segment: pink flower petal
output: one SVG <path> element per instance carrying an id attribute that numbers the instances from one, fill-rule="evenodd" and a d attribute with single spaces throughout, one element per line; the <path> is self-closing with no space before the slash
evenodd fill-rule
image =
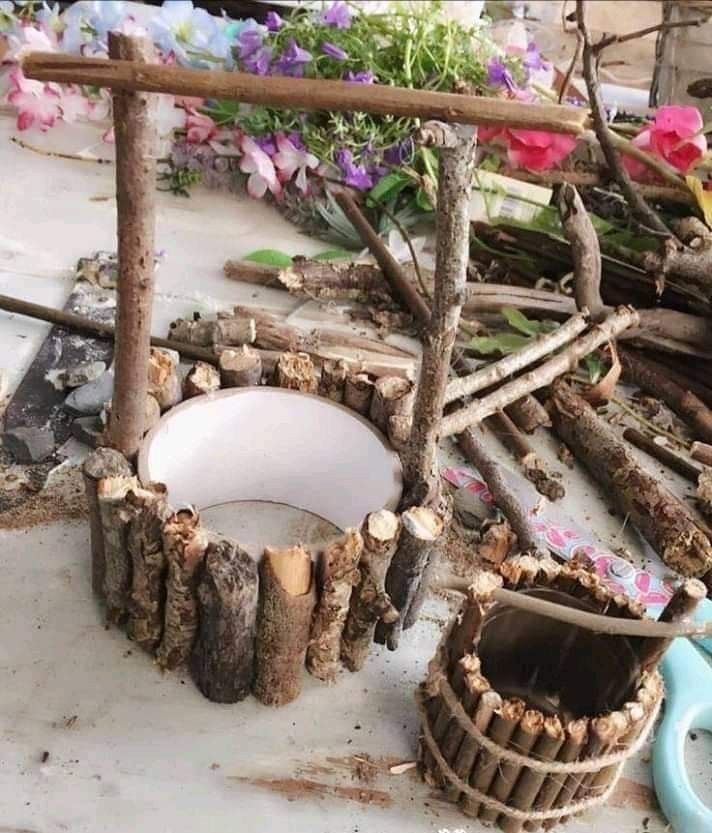
<path id="1" fill-rule="evenodd" d="M 680 138 L 688 138 L 699 132 L 703 126 L 703 121 L 701 113 L 696 107 L 686 106 L 667 105 L 659 108 L 655 114 L 654 130 L 666 133 L 673 133 Z"/>

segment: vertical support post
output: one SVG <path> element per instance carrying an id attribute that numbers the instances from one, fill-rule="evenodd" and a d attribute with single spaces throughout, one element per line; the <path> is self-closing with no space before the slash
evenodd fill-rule
<path id="1" fill-rule="evenodd" d="M 440 123 L 426 123 L 421 130 L 420 140 L 425 144 L 438 145 L 440 151 L 437 220 L 437 244 L 433 299 L 430 321 L 424 333 L 424 346 L 409 442 L 404 454 L 406 492 L 404 502 L 408 506 L 421 505 L 431 499 L 437 482 L 437 449 L 452 352 L 459 323 L 465 288 L 469 248 L 469 199 L 473 173 L 474 129 L 460 126 L 451 127 Z"/>
<path id="2" fill-rule="evenodd" d="M 116 187 L 119 278 L 117 292 L 114 385 L 109 432 L 109 444 L 131 459 L 136 455 L 143 433 L 148 380 L 154 274 L 154 240 L 157 133 L 153 115 L 155 96 L 142 92 L 128 92 L 116 91 L 113 96 L 113 114 L 116 149 Z M 153 55 L 152 45 L 148 39 L 111 32 L 109 36 L 109 58 L 150 63 Z"/>

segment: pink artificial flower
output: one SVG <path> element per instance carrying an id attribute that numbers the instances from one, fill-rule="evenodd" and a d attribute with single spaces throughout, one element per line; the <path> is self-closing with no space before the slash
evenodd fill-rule
<path id="1" fill-rule="evenodd" d="M 18 130 L 26 130 L 36 124 L 41 130 L 45 131 L 54 125 L 55 121 L 61 116 L 59 95 L 55 88 L 41 82 L 25 78 L 20 68 L 16 67 L 10 74 L 11 87 L 6 100 L 18 110 L 17 123 Z"/>
<path id="2" fill-rule="evenodd" d="M 277 152 L 273 157 L 274 164 L 278 170 L 279 179 L 283 182 L 287 182 L 297 171 L 296 184 L 302 193 L 306 193 L 308 189 L 307 170 L 315 170 L 319 164 L 318 158 L 304 149 L 298 148 L 286 135 L 279 133 L 276 137 Z"/>
<path id="3" fill-rule="evenodd" d="M 663 159 L 680 172 L 685 173 L 707 152 L 707 141 L 702 133 L 703 123 L 700 111 L 696 107 L 669 105 L 658 108 L 653 122 L 645 126 L 632 140 L 633 144 L 645 152 Z M 632 177 L 639 181 L 654 179 L 655 175 L 648 166 L 634 158 L 625 155 L 623 163 Z"/>
<path id="4" fill-rule="evenodd" d="M 187 135 L 187 140 L 189 143 L 200 144 L 208 141 L 214 138 L 218 134 L 218 129 L 213 119 L 206 115 L 200 113 L 193 108 L 188 108 L 186 121 Z"/>
<path id="5" fill-rule="evenodd" d="M 187 110 L 194 109 L 198 109 L 204 105 L 205 99 L 201 97 L 181 96 L 175 95 L 175 105 L 183 107 Z"/>
<path id="6" fill-rule="evenodd" d="M 183 108 L 176 107 L 174 97 L 168 94 L 158 94 L 155 114 L 155 118 L 159 137 L 166 137 L 172 135 L 173 131 L 177 129 L 184 129 L 186 125 L 187 115 Z"/>
<path id="7" fill-rule="evenodd" d="M 79 87 L 72 85 L 61 87 L 59 103 L 62 120 L 69 123 L 73 123 L 79 119 L 88 117 L 91 109 L 91 102 L 82 93 Z"/>
<path id="8" fill-rule="evenodd" d="M 34 51 L 51 52 L 57 51 L 57 34 L 51 30 L 47 32 L 32 25 L 18 26 L 17 33 L 8 36 L 9 50 L 3 60 L 18 62 L 27 54 Z"/>
<path id="9" fill-rule="evenodd" d="M 563 161 L 576 147 L 576 139 L 572 136 L 544 131 L 506 128 L 500 130 L 495 128 L 479 127 L 478 132 L 480 140 L 486 143 L 495 142 L 506 146 L 508 162 L 514 167 L 535 170 L 548 170 Z"/>
<path id="10" fill-rule="evenodd" d="M 247 184 L 247 190 L 250 196 L 257 198 L 262 198 L 268 189 L 273 194 L 278 196 L 281 192 L 281 186 L 273 163 L 269 156 L 262 150 L 254 139 L 248 136 L 243 136 L 241 140 L 241 148 L 243 155 L 240 162 L 240 169 L 245 173 L 250 174 Z"/>

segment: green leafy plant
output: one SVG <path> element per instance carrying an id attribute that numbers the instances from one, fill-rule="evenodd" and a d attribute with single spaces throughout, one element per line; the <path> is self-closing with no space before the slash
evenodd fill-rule
<path id="1" fill-rule="evenodd" d="M 515 352 L 525 346 L 534 338 L 552 331 L 559 326 L 554 322 L 546 320 L 541 321 L 529 319 L 518 309 L 511 307 L 504 307 L 501 311 L 502 316 L 510 328 L 494 335 L 473 337 L 469 343 L 470 348 L 481 355 L 489 355 L 498 354 L 505 355 Z"/>

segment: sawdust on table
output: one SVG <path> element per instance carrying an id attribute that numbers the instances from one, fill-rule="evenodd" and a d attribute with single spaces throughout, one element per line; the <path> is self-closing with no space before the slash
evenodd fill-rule
<path id="1" fill-rule="evenodd" d="M 392 797 L 385 791 L 364 787 L 355 787 L 335 785 L 303 778 L 288 778 L 245 777 L 229 776 L 234 780 L 254 786 L 266 789 L 283 796 L 289 801 L 312 798 L 333 798 L 357 803 L 370 806 L 390 807 L 393 803 Z"/>
<path id="2" fill-rule="evenodd" d="M 18 529 L 53 523 L 60 521 L 79 521 L 87 517 L 87 510 L 81 466 L 62 465 L 50 473 L 44 486 L 35 491 L 26 489 L 13 491 L 0 489 L 0 529 Z"/>

